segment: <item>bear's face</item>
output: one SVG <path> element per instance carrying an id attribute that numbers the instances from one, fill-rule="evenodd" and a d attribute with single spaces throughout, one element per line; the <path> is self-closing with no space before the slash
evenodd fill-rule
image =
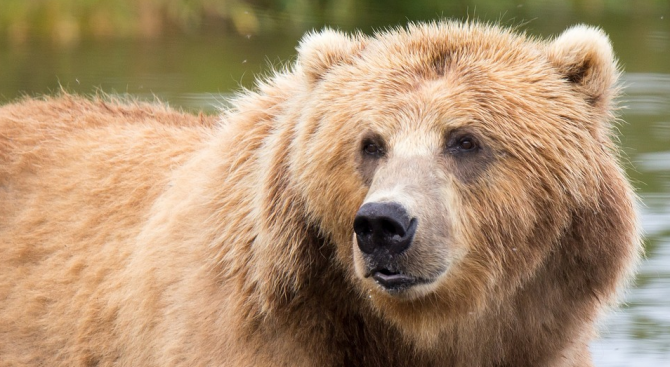
<path id="1" fill-rule="evenodd" d="M 540 43 L 499 29 L 446 23 L 412 27 L 367 38 L 360 36 L 352 38 L 330 31 L 308 37 L 301 46 L 299 63 L 305 76 L 306 96 L 299 113 L 291 165 L 313 220 L 337 245 L 338 260 L 364 295 L 369 295 L 376 307 L 396 321 L 416 312 L 449 314 L 449 310 L 476 311 L 492 292 L 510 295 L 548 259 L 569 224 L 572 209 L 594 205 L 601 158 L 609 143 L 607 124 L 617 71 L 607 39 L 600 31 L 584 27 L 573 28 L 551 43 Z"/>
<path id="2" fill-rule="evenodd" d="M 497 158 L 505 154 L 475 122 L 473 117 L 457 106 L 468 103 L 457 96 L 434 99 L 435 93 L 445 89 L 442 82 L 427 82 L 422 91 L 415 90 L 387 105 L 381 104 L 376 111 L 379 124 L 370 124 L 359 140 L 357 171 L 369 189 L 354 219 L 354 244 L 353 248 L 354 268 L 359 278 L 371 288 L 395 297 L 406 299 L 418 298 L 435 291 L 467 254 L 469 246 L 466 234 L 461 232 L 463 212 L 464 199 L 460 190 L 466 190 L 473 194 L 478 181 L 484 181 Z M 442 105 L 440 101 L 448 101 L 452 106 Z"/>

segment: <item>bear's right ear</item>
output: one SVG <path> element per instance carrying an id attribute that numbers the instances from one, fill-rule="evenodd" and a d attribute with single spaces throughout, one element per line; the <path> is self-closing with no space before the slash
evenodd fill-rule
<path id="1" fill-rule="evenodd" d="M 611 108 L 612 99 L 616 96 L 618 90 L 616 84 L 619 73 L 610 42 L 607 36 L 603 31 L 597 28 L 584 25 L 578 25 L 568 29 L 548 45 L 547 54 L 548 59 L 563 77 L 589 104 L 593 106 L 600 115 L 609 116 Z"/>
<path id="2" fill-rule="evenodd" d="M 298 49 L 298 62 L 311 83 L 320 80 L 329 69 L 334 66 L 349 61 L 365 47 L 365 37 L 359 34 L 352 37 L 338 31 L 326 28 L 320 32 L 312 32 L 305 35 L 300 42 Z"/>

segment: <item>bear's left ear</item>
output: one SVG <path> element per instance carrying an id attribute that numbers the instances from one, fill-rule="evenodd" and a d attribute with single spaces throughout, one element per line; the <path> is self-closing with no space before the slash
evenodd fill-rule
<path id="1" fill-rule="evenodd" d="M 320 80 L 329 69 L 334 66 L 349 61 L 365 47 L 365 37 L 359 34 L 351 37 L 341 32 L 327 28 L 319 32 L 308 33 L 302 39 L 298 47 L 298 62 L 311 83 Z"/>
<path id="2" fill-rule="evenodd" d="M 619 73 L 609 39 L 602 30 L 584 25 L 577 25 L 566 30 L 561 35 L 548 45 L 547 54 L 549 60 L 578 93 L 582 94 L 586 101 L 595 108 L 599 115 L 610 117 L 613 99 L 617 93 L 616 83 Z"/>

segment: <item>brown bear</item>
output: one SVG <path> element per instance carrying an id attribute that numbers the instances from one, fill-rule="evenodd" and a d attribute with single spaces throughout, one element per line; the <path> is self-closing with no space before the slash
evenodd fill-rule
<path id="1" fill-rule="evenodd" d="M 370 36 L 327 30 L 307 35 L 300 44 L 296 63 L 235 98 L 219 119 L 180 113 L 163 105 L 66 95 L 52 98 L 26 99 L 0 108 L 0 365 L 10 366 L 591 366 L 588 344 L 601 311 L 613 305 L 641 250 L 633 192 L 618 162 L 620 152 L 613 142 L 612 124 L 618 72 L 609 41 L 600 30 L 579 25 L 546 42 L 494 25 L 442 21 L 390 30 Z"/>

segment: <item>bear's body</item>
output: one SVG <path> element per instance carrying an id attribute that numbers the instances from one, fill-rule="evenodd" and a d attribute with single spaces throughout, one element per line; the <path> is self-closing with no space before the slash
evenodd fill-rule
<path id="1" fill-rule="evenodd" d="M 473 24 L 435 23 L 375 35 L 348 37 L 332 30 L 308 36 L 300 46 L 297 65 L 237 99 L 220 120 L 176 112 L 164 106 L 83 99 L 67 95 L 42 101 L 28 99 L 0 109 L 0 365 L 241 366 L 591 366 L 588 347 L 599 312 L 614 302 L 640 251 L 632 191 L 617 162 L 617 151 L 609 134 L 617 73 L 609 43 L 601 32 L 585 27 L 574 27 L 552 42 L 535 41 L 498 27 Z"/>

